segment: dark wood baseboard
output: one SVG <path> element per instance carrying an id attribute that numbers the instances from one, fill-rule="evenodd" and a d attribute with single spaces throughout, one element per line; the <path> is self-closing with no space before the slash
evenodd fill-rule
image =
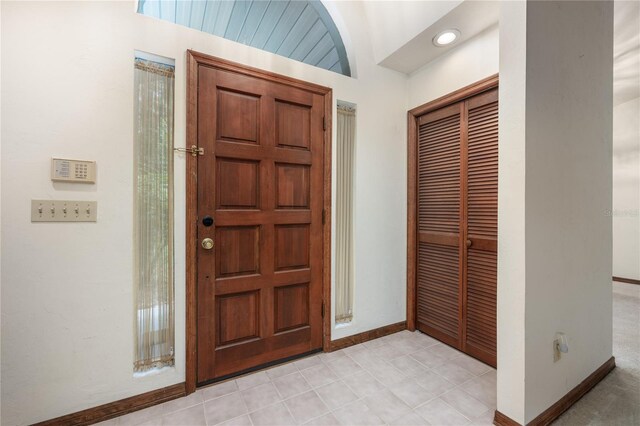
<path id="1" fill-rule="evenodd" d="M 594 387 L 615 368 L 615 358 L 613 356 L 608 360 L 584 380 L 558 401 L 531 421 L 527 426 L 537 426 L 548 425 L 557 418 L 580 399 Z"/>
<path id="2" fill-rule="evenodd" d="M 509 417 L 496 410 L 494 414 L 494 417 L 493 424 L 497 426 L 521 426 L 520 424 Z"/>
<path id="3" fill-rule="evenodd" d="M 602 365 L 568 393 L 563 397 L 527 424 L 527 426 L 545 426 L 550 424 L 580 399 L 594 387 L 615 368 L 615 358 L 612 357 Z M 494 417 L 494 425 L 501 426 L 519 426 L 519 423 L 496 410 Z"/>
<path id="4" fill-rule="evenodd" d="M 334 351 L 358 344 L 381 337 L 407 329 L 407 325 L 406 321 L 392 324 L 343 338 L 332 341 L 329 352 Z"/>
<path id="5" fill-rule="evenodd" d="M 186 395 L 185 388 L 185 383 L 182 383 L 170 386 L 120 400 L 60 417 L 35 424 L 34 426 L 65 425 L 89 425 L 107 420 L 178 398 Z"/>
<path id="6" fill-rule="evenodd" d="M 640 285 L 640 280 L 614 276 L 612 277 L 613 281 L 625 283 Z"/>

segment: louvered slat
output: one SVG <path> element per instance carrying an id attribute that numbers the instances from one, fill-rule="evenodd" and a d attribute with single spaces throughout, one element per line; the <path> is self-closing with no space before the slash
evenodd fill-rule
<path id="1" fill-rule="evenodd" d="M 418 225 L 419 231 L 434 232 L 459 232 L 460 186 L 460 116 L 458 114 L 425 124 L 419 126 L 418 145 Z"/>
<path id="2" fill-rule="evenodd" d="M 468 235 L 473 236 L 479 236 L 493 238 L 497 238 L 497 213 L 498 179 L 497 169 L 498 165 L 498 102 L 493 102 L 470 110 L 468 116 L 468 229 Z M 478 196 L 483 196 L 483 202 L 479 202 Z"/>
<path id="3" fill-rule="evenodd" d="M 468 257 L 469 261 L 475 261 L 494 266 L 494 272 L 485 271 L 480 274 L 474 266 L 468 265 L 467 288 L 467 302 L 466 319 L 467 323 L 466 338 L 466 345 L 472 345 L 494 357 L 496 353 L 496 279 L 495 270 L 497 254 L 493 252 L 485 252 L 478 250 L 469 250 Z"/>
<path id="4" fill-rule="evenodd" d="M 454 339 L 458 339 L 459 333 L 459 278 L 458 247 L 425 243 L 420 243 L 418 250 L 417 291 L 417 319 L 419 324 L 425 325 L 449 336 Z"/>

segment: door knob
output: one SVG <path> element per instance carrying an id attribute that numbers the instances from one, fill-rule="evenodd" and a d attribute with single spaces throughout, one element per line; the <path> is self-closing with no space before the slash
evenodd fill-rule
<path id="1" fill-rule="evenodd" d="M 204 249 L 208 250 L 212 249 L 214 245 L 214 241 L 210 238 L 204 238 L 201 244 Z"/>
<path id="2" fill-rule="evenodd" d="M 472 243 L 473 242 L 469 239 L 467 239 L 466 242 L 466 246 L 467 248 L 471 247 Z"/>

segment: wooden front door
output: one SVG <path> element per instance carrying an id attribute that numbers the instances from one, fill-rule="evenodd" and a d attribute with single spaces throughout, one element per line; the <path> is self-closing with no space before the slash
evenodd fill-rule
<path id="1" fill-rule="evenodd" d="M 498 90 L 493 89 L 427 112 L 416 117 L 416 154 L 416 221 L 415 290 L 416 328 L 492 365 L 496 366 L 496 317 L 498 154 Z"/>
<path id="2" fill-rule="evenodd" d="M 306 89 L 302 83 L 272 75 L 268 78 L 200 63 L 197 68 L 197 141 L 204 154 L 197 157 L 197 383 L 203 383 L 262 365 L 322 348 L 323 262 L 323 170 L 325 94 Z"/>

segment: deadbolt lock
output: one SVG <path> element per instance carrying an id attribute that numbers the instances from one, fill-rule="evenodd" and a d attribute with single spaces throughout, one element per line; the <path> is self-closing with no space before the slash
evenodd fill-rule
<path id="1" fill-rule="evenodd" d="M 210 238 L 204 238 L 201 244 L 204 249 L 209 250 L 213 248 L 214 246 L 214 241 Z"/>

